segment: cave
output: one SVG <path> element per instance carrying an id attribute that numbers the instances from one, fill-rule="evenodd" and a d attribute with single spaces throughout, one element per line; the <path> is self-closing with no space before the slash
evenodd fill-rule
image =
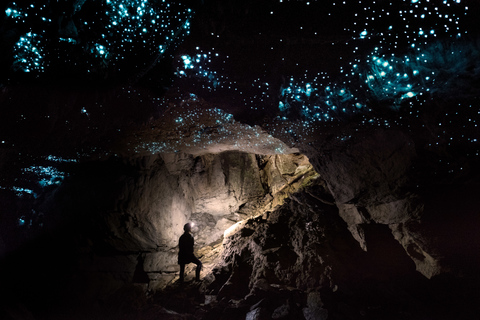
<path id="1" fill-rule="evenodd" d="M 480 10 L 477 1 L 355 1 L 235 1 L 70 0 L 13 2 L 2 5 L 0 71 L 0 318 L 8 320 L 159 319 L 304 319 L 308 320 L 405 319 L 477 319 L 480 315 L 480 130 L 477 123 L 480 113 L 480 43 L 475 19 Z M 195 255 L 203 263 L 199 282 L 195 278 L 195 264 L 187 264 L 185 282 L 179 282 L 179 238 L 186 223 L 191 223 Z"/>

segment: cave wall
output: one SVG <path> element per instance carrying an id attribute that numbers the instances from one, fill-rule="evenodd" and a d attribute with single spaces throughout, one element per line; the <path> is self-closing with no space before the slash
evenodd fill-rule
<path id="1" fill-rule="evenodd" d="M 333 146 L 327 144 L 305 149 L 308 157 L 299 154 L 283 155 L 258 155 L 236 152 L 196 155 L 173 153 L 133 158 L 117 158 L 78 165 L 77 171 L 58 188 L 38 199 L 38 207 L 44 211 L 49 232 L 61 228 L 62 232 L 50 238 L 49 245 L 62 241 L 62 252 L 68 252 L 68 259 L 61 258 L 40 244 L 35 248 L 43 248 L 23 263 L 26 267 L 46 255 L 59 265 L 47 272 L 53 278 L 52 270 L 62 270 L 62 285 L 55 292 L 75 288 L 75 298 L 101 300 L 132 284 L 146 291 L 162 289 L 177 276 L 177 241 L 184 223 L 192 220 L 196 225 L 194 232 L 198 247 L 204 247 L 198 254 L 204 261 L 209 252 L 224 248 L 220 259 L 206 282 L 209 292 L 219 299 L 232 297 L 253 304 L 262 299 L 281 298 L 270 306 L 297 308 L 300 314 L 336 312 L 342 317 L 343 309 L 328 299 L 354 305 L 355 313 L 365 312 L 353 300 L 367 293 L 366 305 L 375 306 L 375 299 L 386 294 L 394 301 L 399 296 L 391 293 L 399 288 L 409 291 L 408 303 L 418 298 L 410 289 L 425 285 L 429 294 L 435 291 L 424 282 L 451 271 L 456 274 L 475 273 L 479 266 L 478 202 L 473 195 L 479 190 L 473 185 L 456 189 L 454 184 L 416 186 L 426 182 L 419 179 L 414 169 L 418 164 L 418 149 L 412 138 L 399 131 L 379 131 L 347 140 Z M 43 281 L 36 284 L 24 283 L 23 287 L 35 287 L 38 293 L 47 285 Z M 310 306 L 306 301 L 314 298 L 318 290 L 322 292 L 320 300 Z M 289 304 L 297 293 L 302 296 L 297 307 Z M 45 262 L 41 270 L 50 270 L 50 262 Z"/>
<path id="2" fill-rule="evenodd" d="M 157 155 L 132 159 L 117 159 L 82 165 L 62 186 L 46 199 L 42 205 L 47 217 L 49 212 L 54 216 L 69 216 L 74 225 L 72 238 L 78 248 L 79 262 L 72 287 L 79 287 L 90 295 L 98 298 L 109 295 L 122 286 L 135 282 L 148 290 L 162 288 L 178 274 L 177 255 L 178 238 L 183 232 L 183 225 L 188 222 L 195 222 L 194 231 L 197 249 L 221 240 L 226 229 L 239 221 L 271 210 L 283 202 L 286 197 L 307 180 L 317 175 L 304 155 L 256 155 L 238 152 L 226 152 L 218 154 L 208 154 L 196 156 L 181 153 Z"/>
<path id="3" fill-rule="evenodd" d="M 370 224 L 378 224 L 387 226 L 391 229 L 394 236 L 403 246 L 417 266 L 417 270 L 427 277 L 431 277 L 441 272 L 441 267 L 438 261 L 428 252 L 431 248 L 425 245 L 426 240 L 410 234 L 407 225 L 418 224 L 423 211 L 424 204 L 412 186 L 414 179 L 411 174 L 413 164 L 417 156 L 413 139 L 401 131 L 391 130 L 376 130 L 368 134 L 349 139 L 341 145 L 311 157 L 316 169 L 325 180 L 339 210 L 339 214 L 347 224 L 350 232 L 359 243 L 363 250 L 368 251 L 369 244 L 365 237 L 365 228 Z"/>
<path id="4" fill-rule="evenodd" d="M 428 162 L 417 156 L 422 151 L 411 136 L 396 130 L 379 130 L 367 135 L 347 140 L 331 148 L 326 144 L 313 150 L 304 147 L 313 166 L 320 174 L 313 185 L 300 190 L 270 214 L 244 221 L 226 234 L 221 262 L 214 271 L 215 279 L 208 288 L 217 299 L 230 298 L 239 299 L 248 306 L 247 317 L 261 314 L 267 318 L 283 313 L 293 318 L 318 319 L 355 319 L 372 318 L 425 319 L 429 318 L 464 319 L 474 318 L 479 310 L 475 307 L 463 307 L 478 305 L 478 275 L 480 240 L 478 236 L 480 201 L 472 195 L 479 192 L 477 178 L 473 169 L 467 181 L 460 177 L 447 181 L 420 174 Z M 432 165 L 430 171 L 438 169 Z"/>
<path id="5" fill-rule="evenodd" d="M 339 215 L 347 224 L 347 228 L 363 250 L 368 252 L 369 246 L 375 244 L 367 239 L 367 231 L 375 226 L 386 226 L 391 232 L 390 238 L 398 241 L 415 264 L 417 271 L 428 278 L 448 272 L 461 273 L 470 265 L 477 263 L 478 255 L 473 253 L 479 246 L 479 241 L 471 236 L 480 225 L 478 221 L 478 210 L 474 209 L 480 205 L 477 199 L 468 195 L 478 189 L 476 182 L 476 170 L 469 170 L 471 176 L 465 180 L 465 172 L 460 171 L 458 177 L 447 180 L 435 176 L 433 172 L 443 170 L 432 159 L 441 159 L 443 154 L 425 156 L 425 151 L 416 137 L 399 130 L 387 130 L 379 129 L 370 131 L 335 144 L 316 145 L 312 152 L 311 146 L 304 149 L 315 169 L 325 181 L 337 207 Z M 454 255 L 473 260 L 461 267 L 450 258 Z M 470 226 L 454 227 L 459 225 L 459 221 L 470 221 Z M 469 239 L 463 245 L 460 240 L 466 237 Z M 461 193 L 458 189 L 471 191 Z M 455 167 L 455 162 L 451 159 L 451 165 Z"/>
<path id="6" fill-rule="evenodd" d="M 196 241 L 202 244 L 212 242 L 218 239 L 226 228 L 242 218 L 254 213 L 254 209 L 248 210 L 248 205 L 264 201 L 264 197 L 277 194 L 295 178 L 312 168 L 305 156 L 287 155 L 283 156 L 257 156 L 250 154 L 235 152 L 228 152 L 219 154 L 208 154 L 196 157 L 185 154 L 166 154 L 139 159 L 135 165 L 139 170 L 133 175 L 119 177 L 122 188 L 114 202 L 112 209 L 109 213 L 107 222 L 114 234 L 109 241 L 118 250 L 152 250 L 165 247 L 171 248 L 176 246 L 178 238 L 183 232 L 183 225 L 189 221 L 196 222 L 196 230 L 211 236 Z M 214 229 L 216 224 L 221 224 L 220 228 Z"/>
<path id="7" fill-rule="evenodd" d="M 415 265 L 400 243 L 396 241 L 387 225 L 371 223 L 363 227 L 369 250 L 363 250 L 349 231 L 347 223 L 339 216 L 336 204 L 318 200 L 331 198 L 328 186 L 322 178 L 318 178 L 312 185 L 301 189 L 281 206 L 267 215 L 250 219 L 242 224 L 224 239 L 222 259 L 214 271 L 215 280 L 209 284 L 207 292 L 221 300 L 226 297 L 241 300 L 250 307 L 251 317 L 255 311 L 266 318 L 277 317 L 279 313 L 291 318 L 310 319 L 357 319 L 373 317 L 387 317 L 399 313 L 424 316 L 424 307 L 417 308 L 415 290 L 425 284 L 426 279 L 415 270 Z"/>

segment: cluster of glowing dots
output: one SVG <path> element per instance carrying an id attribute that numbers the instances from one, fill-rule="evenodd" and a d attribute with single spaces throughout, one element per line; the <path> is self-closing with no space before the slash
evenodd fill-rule
<path id="1" fill-rule="evenodd" d="M 215 48 L 205 50 L 197 46 L 192 54 L 182 54 L 177 57 L 175 75 L 181 79 L 191 80 L 189 84 L 192 91 L 196 88 L 197 92 L 218 92 L 221 90 L 233 93 L 232 100 L 236 96 L 240 98 L 245 107 L 256 109 L 267 99 L 270 98 L 269 93 L 269 83 L 259 78 L 254 80 L 247 90 L 241 88 L 237 81 L 233 80 L 223 71 L 225 66 L 229 64 L 230 57 L 217 52 Z M 244 91 L 251 92 L 248 94 Z"/>
<path id="2" fill-rule="evenodd" d="M 440 90 L 434 86 L 439 83 L 434 65 L 435 58 L 432 54 L 435 50 L 435 41 L 439 39 L 452 38 L 457 39 L 467 32 L 461 30 L 460 18 L 468 13 L 468 7 L 462 5 L 460 0 L 436 2 L 429 0 L 404 0 L 400 2 L 371 1 L 373 2 L 357 1 L 360 10 L 355 14 L 351 26 L 344 29 L 353 35 L 346 45 L 351 45 L 354 58 L 346 65 L 340 67 L 340 78 L 332 78 L 322 71 L 313 76 L 311 70 L 306 70 L 304 76 L 287 77 L 288 81 L 281 90 L 278 107 L 285 120 L 294 115 L 299 115 L 309 121 L 330 121 L 342 119 L 358 113 L 364 114 L 370 111 L 367 100 L 372 99 L 389 101 L 394 109 L 411 101 L 420 102 L 426 94 Z M 218 53 L 213 53 L 214 49 L 207 53 L 200 52 L 180 56 L 176 74 L 180 77 L 202 79 L 201 88 L 213 91 L 223 88 L 231 89 L 233 93 L 242 95 L 245 106 L 255 109 L 266 101 L 273 101 L 269 83 L 260 77 L 253 82 L 247 94 L 238 84 L 217 72 L 212 70 L 224 70 L 217 67 L 229 62 L 225 59 L 212 68 L 208 65 L 212 60 L 212 56 L 218 57 Z M 368 123 L 381 123 L 386 126 L 390 124 L 372 118 L 364 120 Z M 332 5 L 345 6 L 351 4 L 351 1 L 341 1 Z M 291 1 L 278 1 L 282 4 Z"/>
<path id="3" fill-rule="evenodd" d="M 394 99 L 397 105 L 403 100 L 413 98 L 420 92 L 425 91 L 430 91 L 425 87 L 425 83 L 434 79 L 427 76 L 424 81 L 420 81 L 419 76 L 419 70 L 410 68 L 412 64 L 408 64 L 409 57 L 398 58 L 392 54 L 388 59 L 374 56 L 372 56 L 369 68 L 365 73 L 365 82 L 373 95 L 379 100 Z"/>
<path id="4" fill-rule="evenodd" d="M 347 76 L 361 76 L 377 98 L 401 100 L 412 98 L 430 90 L 429 86 L 435 81 L 435 74 L 431 68 L 426 68 L 421 64 L 428 64 L 427 58 L 422 51 L 435 45 L 435 42 L 441 39 L 461 38 L 468 31 L 461 29 L 460 19 L 468 13 L 468 6 L 461 5 L 461 0 L 449 1 L 445 0 L 440 4 L 435 4 L 430 0 L 404 0 L 402 6 L 397 2 L 374 1 L 364 8 L 365 13 L 357 14 L 352 28 L 346 28 L 357 36 L 353 39 L 373 44 L 373 49 L 366 56 L 360 55 L 350 65 L 350 70 L 346 72 Z M 357 41 L 353 53 L 361 52 L 363 43 Z M 399 57 L 395 56 L 396 52 L 401 52 L 404 54 Z M 389 24 L 389 20 L 396 23 Z M 422 70 L 428 71 L 422 74 Z"/>
<path id="5" fill-rule="evenodd" d="M 173 123 L 177 129 L 178 135 L 173 139 L 166 141 L 156 141 L 142 142 L 134 147 L 135 152 L 140 152 L 147 151 L 152 154 L 166 152 L 176 152 L 182 149 L 182 147 L 193 147 L 201 145 L 208 145 L 218 142 L 216 139 L 224 139 L 227 137 L 218 137 L 214 139 L 210 139 L 210 137 L 206 132 L 207 127 L 204 122 L 211 123 L 214 118 L 213 125 L 216 131 L 220 131 L 225 130 L 224 126 L 234 122 L 233 116 L 218 108 L 204 110 L 192 108 L 188 113 L 177 114 L 176 110 L 171 111 L 171 113 L 175 112 Z M 190 94 L 189 98 L 183 99 L 181 104 L 188 106 L 197 101 L 196 95 Z M 189 132 L 191 127 L 196 127 L 196 132 L 192 135 L 183 135 L 183 132 Z M 203 121 L 200 119 L 208 119 Z"/>
<path id="6" fill-rule="evenodd" d="M 357 39 L 374 39 L 382 43 L 390 45 L 392 49 L 397 49 L 407 42 L 414 48 L 419 44 L 425 43 L 441 35 L 447 35 L 450 37 L 460 37 L 468 31 L 461 31 L 460 22 L 460 18 L 468 13 L 468 6 L 462 6 L 460 1 L 444 1 L 439 5 L 434 4 L 432 0 L 402 0 L 403 4 L 398 1 L 391 1 L 388 3 L 384 1 L 373 1 L 363 8 L 365 13 L 356 13 L 355 17 L 363 19 L 363 21 L 355 20 L 351 28 L 346 28 L 347 31 L 355 32 Z M 396 22 L 389 25 L 388 21 Z"/>
<path id="7" fill-rule="evenodd" d="M 282 120 L 288 120 L 287 115 L 291 113 L 292 109 L 299 110 L 302 118 L 312 121 L 331 121 L 335 119 L 341 119 L 359 112 L 365 112 L 365 105 L 355 96 L 351 93 L 347 87 L 339 86 L 332 82 L 325 81 L 327 77 L 319 73 L 316 77 L 309 78 L 306 72 L 307 77 L 296 81 L 294 77 L 291 77 L 286 87 L 282 89 L 279 104 L 279 109 L 284 115 Z"/>
<path id="8" fill-rule="evenodd" d="M 471 70 L 463 70 L 461 66 L 468 66 L 478 54 L 466 44 L 458 43 L 468 31 L 462 29 L 461 18 L 467 15 L 469 8 L 460 1 L 405 0 L 400 2 L 370 1 L 356 1 L 357 5 L 364 2 L 365 6 L 356 13 L 351 26 L 344 29 L 353 35 L 344 45 L 352 48 L 353 58 L 346 66 L 340 67 L 340 77 L 333 78 L 323 72 L 315 73 L 307 69 L 303 76 L 287 76 L 287 83 L 282 87 L 278 107 L 282 116 L 278 119 L 287 120 L 300 116 L 300 121 L 286 122 L 285 126 L 269 128 L 276 135 L 292 137 L 297 140 L 308 138 L 309 133 L 313 132 L 315 123 L 321 121 L 332 126 L 338 125 L 337 121 L 354 114 L 360 114 L 359 123 L 363 125 L 385 127 L 411 125 L 404 113 L 396 119 L 388 120 L 372 116 L 368 101 L 385 101 L 393 110 L 405 105 L 407 113 L 414 117 L 419 117 L 422 104 L 443 96 L 457 96 L 461 99 L 452 77 L 475 78 Z M 476 120 L 476 116 L 469 116 L 467 124 L 461 123 L 462 113 L 457 113 L 457 123 L 437 123 L 446 127 L 437 137 L 438 141 L 430 145 L 435 148 L 446 139 L 448 147 L 460 142 L 477 145 L 480 140 L 471 133 L 478 132 Z M 268 97 L 268 83 L 259 77 L 251 86 L 265 89 L 258 95 L 251 95 L 245 104 L 252 106 Z M 458 108 L 464 110 L 469 109 L 478 110 L 479 106 L 466 103 L 459 103 Z M 450 126 L 465 128 L 465 132 L 453 134 L 446 129 Z M 340 141 L 351 138 L 349 134 L 337 136 Z M 352 1 L 339 1 L 337 5 L 346 5 Z M 280 3 L 292 2 L 287 0 L 279 0 Z M 455 43 L 448 46 L 444 43 Z M 479 155 L 478 149 L 474 155 Z"/>
<path id="9" fill-rule="evenodd" d="M 60 171 L 56 168 L 52 166 L 31 166 L 22 170 L 26 173 L 32 173 L 37 176 L 37 180 L 39 185 L 43 187 L 60 184 L 65 178 L 65 173 Z"/>
<path id="10" fill-rule="evenodd" d="M 431 0 L 404 0 L 400 2 L 371 1 L 373 2 L 357 1 L 360 7 L 365 4 L 354 16 L 353 25 L 344 29 L 352 34 L 352 39 L 345 44 L 353 46 L 354 60 L 349 62 L 347 66 L 339 67 L 343 78 L 332 80 L 324 76 L 323 79 L 308 77 L 305 71 L 305 78 L 291 78 L 287 87 L 282 90 L 279 108 L 287 117 L 292 108 L 298 111 L 309 121 L 340 119 L 345 115 L 368 111 L 366 100 L 372 97 L 378 100 L 389 100 L 393 109 L 411 99 L 419 100 L 419 97 L 430 91 L 435 91 L 436 74 L 434 64 L 435 41 L 441 38 L 460 38 L 468 32 L 461 29 L 460 18 L 468 13 L 468 6 L 462 6 L 460 1 L 444 1 L 436 6 Z M 337 3 L 339 5 L 347 5 L 347 1 Z M 461 49 L 450 54 L 461 54 Z M 398 57 L 395 52 L 403 52 Z M 436 62 L 445 58 L 440 56 Z"/>
<path id="11" fill-rule="evenodd" d="M 5 14 L 8 20 L 17 24 L 24 24 L 23 29 L 32 29 L 20 37 L 14 48 L 14 69 L 26 72 L 36 71 L 41 72 L 49 65 L 50 61 L 65 59 L 65 63 L 72 64 L 71 57 L 63 56 L 63 51 L 59 50 L 58 57 L 47 55 L 53 52 L 46 52 L 45 43 L 49 42 L 49 48 L 59 47 L 53 43 L 65 43 L 74 47 L 81 47 L 85 55 L 83 59 L 91 60 L 87 73 L 95 71 L 99 64 L 120 70 L 122 65 L 118 63 L 124 60 L 128 62 L 129 58 L 132 65 L 143 66 L 142 59 L 152 59 L 165 53 L 168 48 L 173 47 L 186 36 L 190 33 L 190 20 L 193 14 L 192 10 L 182 5 L 169 3 L 164 0 L 159 2 L 146 0 L 103 0 L 99 2 L 80 2 L 70 15 L 73 17 L 63 19 L 69 23 L 70 27 L 57 33 L 52 33 L 60 24 L 57 16 L 52 16 L 53 7 L 60 4 L 48 2 L 40 6 L 36 4 L 21 6 L 14 1 L 5 9 Z M 91 11 L 93 5 L 97 5 L 95 15 Z"/>
<path id="12" fill-rule="evenodd" d="M 180 78 L 186 78 L 194 80 L 192 84 L 200 89 L 210 92 L 214 92 L 220 89 L 230 89 L 235 88 L 234 82 L 230 81 L 229 77 L 218 72 L 212 68 L 212 64 L 221 65 L 228 63 L 229 56 L 223 57 L 213 47 L 209 50 L 204 50 L 197 46 L 194 53 L 190 55 L 188 54 L 183 54 L 178 57 L 177 58 L 176 76 Z"/>
<path id="13" fill-rule="evenodd" d="M 144 47 L 149 47 L 152 55 L 165 52 L 169 45 L 173 43 L 181 33 L 190 34 L 190 25 L 189 18 L 192 14 L 192 10 L 188 8 L 183 8 L 183 11 L 175 11 L 172 5 L 164 0 L 161 7 L 147 0 L 106 0 L 106 6 L 105 19 L 98 21 L 90 21 L 86 20 L 82 22 L 88 29 L 97 30 L 102 30 L 101 37 L 95 45 L 96 49 L 95 52 L 98 57 L 106 58 L 110 58 L 117 61 L 125 59 L 127 54 L 132 54 L 136 48 L 137 44 Z M 111 34 L 116 34 L 112 38 Z"/>
<path id="14" fill-rule="evenodd" d="M 43 71 L 45 67 L 42 43 L 41 42 L 41 37 L 37 34 L 31 32 L 27 32 L 24 36 L 20 37 L 19 41 L 15 44 L 14 51 L 14 57 L 15 61 L 14 66 L 13 64 L 14 69 L 19 69 L 24 72 L 38 71 L 39 72 Z"/>
<path id="15" fill-rule="evenodd" d="M 138 153 L 147 151 L 152 154 L 166 152 L 177 152 L 183 150 L 184 147 L 190 148 L 207 149 L 211 147 L 215 148 L 224 145 L 239 151 L 249 152 L 260 149 L 264 150 L 268 148 L 271 152 L 282 154 L 286 152 L 286 146 L 281 142 L 265 132 L 257 126 L 252 127 L 239 123 L 235 121 L 232 114 L 227 113 L 220 109 L 216 108 L 206 109 L 198 108 L 192 105 L 188 107 L 188 112 L 179 113 L 172 111 L 174 125 L 177 130 L 177 135 L 168 141 L 155 141 L 143 142 L 135 146 L 134 151 Z M 198 100 L 193 96 L 188 100 L 184 100 L 184 105 L 189 105 L 189 100 L 194 104 Z M 191 128 L 196 128 L 192 133 Z"/>
<path id="16" fill-rule="evenodd" d="M 75 163 L 79 161 L 75 159 L 64 158 L 59 156 L 50 155 L 43 158 L 41 161 L 49 165 L 34 165 L 21 169 L 20 176 L 22 177 L 15 180 L 17 185 L 7 188 L 0 185 L 0 189 L 13 191 L 17 196 L 21 197 L 27 195 L 37 197 L 38 188 L 44 188 L 46 187 L 60 185 L 68 174 L 66 172 L 62 171 L 57 168 L 58 164 L 67 163 Z M 34 185 L 34 188 L 30 187 Z M 30 186 L 26 187 L 26 185 Z"/>

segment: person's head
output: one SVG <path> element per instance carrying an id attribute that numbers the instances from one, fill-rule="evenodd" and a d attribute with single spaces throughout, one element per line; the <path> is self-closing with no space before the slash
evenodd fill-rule
<path id="1" fill-rule="evenodd" d="M 188 223 L 184 225 L 184 231 L 186 232 L 190 232 L 192 227 L 193 226 L 189 223 Z"/>

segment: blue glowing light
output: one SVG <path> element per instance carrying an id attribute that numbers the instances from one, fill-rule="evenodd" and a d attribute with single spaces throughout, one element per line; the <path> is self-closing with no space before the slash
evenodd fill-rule
<path id="1" fill-rule="evenodd" d="M 16 8 L 10 8 L 10 7 L 5 10 L 5 12 L 6 16 L 10 18 L 18 18 L 20 19 L 25 17 L 25 13 L 23 13 L 20 9 Z"/>
<path id="2" fill-rule="evenodd" d="M 45 158 L 45 159 L 49 161 L 55 162 L 66 163 L 71 163 L 78 162 L 78 160 L 76 159 L 66 159 L 62 157 L 51 155 L 50 155 Z"/>
<path id="3" fill-rule="evenodd" d="M 21 197 L 27 195 L 25 194 L 31 195 L 36 198 L 37 196 L 32 189 L 25 188 L 21 187 L 14 186 L 8 189 L 12 190 L 11 191 L 15 192 L 16 196 Z M 1 189 L 5 189 L 7 188 L 1 187 L 0 188 Z"/>
<path id="4" fill-rule="evenodd" d="M 18 218 L 18 225 L 20 226 L 24 226 L 26 221 L 25 222 L 25 218 L 23 216 L 20 218 Z"/>
<path id="5" fill-rule="evenodd" d="M 184 65 L 185 68 L 193 68 L 192 61 L 191 57 L 186 55 L 184 55 L 180 58 L 182 58 Z"/>
<path id="6" fill-rule="evenodd" d="M 105 46 L 97 43 L 96 42 L 94 51 L 91 53 L 93 53 L 97 56 L 103 58 L 108 58 L 108 51 L 107 51 Z"/>
<path id="7" fill-rule="evenodd" d="M 44 71 L 44 61 L 43 46 L 41 42 L 41 37 L 35 33 L 29 32 L 21 36 L 19 41 L 15 44 L 14 51 L 14 57 L 16 60 L 12 67 L 16 70 L 21 70 L 25 72 L 38 71 Z"/>
<path id="8" fill-rule="evenodd" d="M 206 88 L 210 91 L 215 91 L 218 89 L 223 88 L 227 81 L 226 77 L 218 74 L 216 71 L 212 71 L 210 65 L 213 60 L 221 60 L 220 54 L 209 51 L 205 54 L 198 46 L 196 49 L 199 53 L 188 55 L 181 55 L 178 60 L 177 64 L 176 73 L 177 76 L 195 79 L 202 84 L 202 88 Z M 233 86 L 233 83 L 229 84 Z"/>
<path id="9" fill-rule="evenodd" d="M 26 173 L 33 173 L 38 179 L 38 184 L 43 187 L 54 185 L 59 185 L 63 181 L 65 177 L 65 173 L 60 171 L 54 167 L 48 166 L 49 167 L 41 166 L 32 166 L 22 170 Z"/>
<path id="10" fill-rule="evenodd" d="M 101 0 L 96 2 L 84 1 L 76 1 L 73 17 L 65 18 L 65 27 L 60 26 L 58 37 L 50 32 L 53 22 L 46 13 L 57 10 L 52 9 L 57 3 L 48 1 L 41 5 L 27 5 L 19 9 L 15 3 L 5 9 L 5 15 L 12 21 L 23 25 L 21 29 L 32 30 L 21 37 L 15 46 L 12 70 L 24 72 L 42 72 L 45 68 L 54 66 L 67 72 L 98 73 L 103 79 L 110 69 L 113 75 L 122 70 L 141 69 L 148 68 L 153 60 L 155 64 L 166 50 L 179 44 L 190 31 L 190 19 L 193 14 L 191 10 L 180 4 L 163 1 L 157 3 L 149 0 Z M 54 52 L 45 52 L 47 45 Z M 78 61 L 72 61 L 73 56 Z M 91 10 L 96 10 L 94 15 Z"/>
<path id="11" fill-rule="evenodd" d="M 66 38 L 60 37 L 59 40 L 61 42 L 66 42 L 74 44 L 78 43 L 77 42 L 77 40 L 72 38 Z"/>

